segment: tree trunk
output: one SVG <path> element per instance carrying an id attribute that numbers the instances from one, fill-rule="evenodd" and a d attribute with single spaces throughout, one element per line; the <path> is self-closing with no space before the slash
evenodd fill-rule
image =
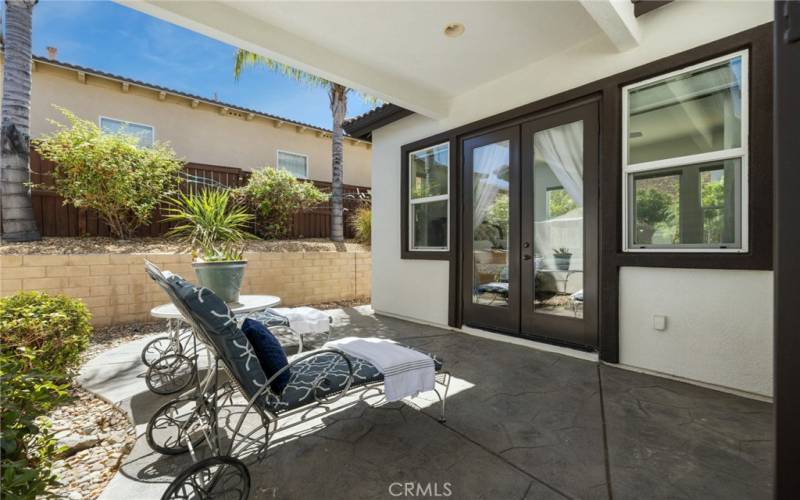
<path id="1" fill-rule="evenodd" d="M 331 198 L 331 241 L 340 242 L 344 240 L 343 190 L 343 138 L 344 134 L 343 123 L 346 114 L 347 102 L 347 88 L 338 84 L 331 83 L 329 94 L 333 121 L 332 150 L 332 175 Z"/>
<path id="2" fill-rule="evenodd" d="M 30 194 L 30 152 L 29 119 L 31 87 L 31 58 L 32 10 L 36 0 L 6 0 L 5 47 L 5 63 L 3 81 L 2 112 L 2 123 L 0 131 L 1 154 L 2 162 L 0 173 L 2 236 L 6 241 L 28 241 L 40 239 L 40 234 L 36 224 Z"/>

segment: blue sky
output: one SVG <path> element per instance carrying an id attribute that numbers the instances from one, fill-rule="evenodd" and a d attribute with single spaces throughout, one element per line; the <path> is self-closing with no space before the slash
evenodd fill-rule
<path id="1" fill-rule="evenodd" d="M 80 1 L 40 0 L 34 9 L 33 50 L 35 55 L 46 56 L 46 46 L 57 46 L 60 61 L 81 65 L 210 98 L 216 95 L 219 100 L 330 129 L 331 121 L 327 92 L 323 89 L 308 86 L 262 68 L 250 68 L 237 83 L 233 76 L 234 47 L 108 1 Z M 348 117 L 355 116 L 371 109 L 357 93 L 351 93 L 348 104 Z"/>

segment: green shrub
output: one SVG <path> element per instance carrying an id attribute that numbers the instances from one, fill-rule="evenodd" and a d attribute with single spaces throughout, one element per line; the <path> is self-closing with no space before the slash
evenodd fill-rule
<path id="1" fill-rule="evenodd" d="M 55 485 L 56 479 L 51 472 L 52 459 L 59 450 L 46 422 L 38 418 L 68 399 L 67 385 L 54 382 L 56 375 L 31 368 L 37 364 L 36 356 L 23 350 L 17 352 L 3 348 L 0 354 L 0 383 L 2 387 L 0 418 L 0 438 L 2 453 L 0 468 L 1 485 L 5 498 L 18 499 L 32 499 L 45 493 L 48 488 Z"/>
<path id="2" fill-rule="evenodd" d="M 96 210 L 102 220 L 108 224 L 113 236 L 120 238 L 127 238 L 133 235 L 136 228 L 149 222 L 155 208 L 177 188 L 182 164 L 165 144 L 157 143 L 148 148 L 138 146 L 138 138 L 130 135 L 105 133 L 93 122 L 81 119 L 65 109 L 58 108 L 65 116 L 70 126 L 51 121 L 58 128 L 56 132 L 42 136 L 33 145 L 42 157 L 57 164 L 53 172 L 56 191 L 68 204 Z"/>
<path id="3" fill-rule="evenodd" d="M 256 229 L 258 234 L 265 238 L 278 238 L 286 236 L 291 229 L 292 217 L 299 211 L 309 209 L 329 200 L 329 195 L 321 191 L 312 183 L 297 180 L 294 176 L 285 170 L 267 167 L 260 170 L 253 172 L 247 184 L 239 190 L 239 195 L 243 200 L 256 214 Z"/>
<path id="4" fill-rule="evenodd" d="M 182 194 L 171 200 L 172 206 L 168 208 L 168 214 L 164 221 L 178 223 L 175 227 L 168 232 L 167 236 L 178 236 L 191 246 L 194 255 L 208 262 L 241 260 L 243 255 L 245 240 L 254 237 L 247 231 L 254 217 L 242 207 L 235 204 L 232 200 L 230 191 L 206 189 L 197 194 L 188 195 Z"/>
<path id="5" fill-rule="evenodd" d="M 50 471 L 51 461 L 58 450 L 46 420 L 39 418 L 68 399 L 69 377 L 79 364 L 81 352 L 86 348 L 92 331 L 89 314 L 82 302 L 63 296 L 53 296 L 38 292 L 20 292 L 12 296 L 0 299 L 0 383 L 2 387 L 2 397 L 0 401 L 0 446 L 2 450 L 1 472 L 2 490 L 7 498 L 33 498 L 44 493 L 56 481 Z"/>
<path id="6" fill-rule="evenodd" d="M 350 224 L 355 233 L 356 239 L 359 243 L 370 245 L 371 241 L 371 225 L 372 219 L 371 208 L 363 207 L 356 210 L 353 214 L 350 220 Z"/>
<path id="7" fill-rule="evenodd" d="M 61 295 L 52 296 L 45 293 L 35 292 L 20 292 L 14 295 L 0 299 L 0 342 L 4 350 L 8 349 L 16 351 L 22 349 L 36 357 L 36 367 L 42 371 L 60 374 L 66 379 L 72 370 L 78 366 L 81 354 L 88 344 L 92 330 L 89 312 L 81 301 Z"/>

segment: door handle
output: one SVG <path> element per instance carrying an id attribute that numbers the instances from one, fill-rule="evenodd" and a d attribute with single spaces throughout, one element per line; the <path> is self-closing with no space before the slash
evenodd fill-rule
<path id="1" fill-rule="evenodd" d="M 523 256 L 523 260 L 531 260 L 531 255 L 526 254 L 524 255 Z"/>

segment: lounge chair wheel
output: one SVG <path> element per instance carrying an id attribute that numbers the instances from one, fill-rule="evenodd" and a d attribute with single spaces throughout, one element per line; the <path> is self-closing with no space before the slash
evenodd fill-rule
<path id="1" fill-rule="evenodd" d="M 248 498 L 250 486 L 250 476 L 247 468 L 243 462 L 235 458 L 224 456 L 215 456 L 200 461 L 183 471 L 170 485 L 161 500 L 208 499 L 243 500 Z"/>
<path id="2" fill-rule="evenodd" d="M 145 379 L 148 388 L 154 393 L 164 395 L 173 394 L 183 390 L 192 383 L 195 375 L 195 369 L 194 362 L 187 357 L 179 354 L 169 354 L 155 361 L 148 369 Z"/>
<path id="3" fill-rule="evenodd" d="M 151 449 L 164 455 L 174 455 L 186 453 L 189 449 L 185 433 L 193 434 L 192 443 L 193 447 L 198 445 L 206 438 L 198 427 L 203 424 L 197 410 L 197 401 L 191 398 L 173 400 L 160 407 L 149 420 L 146 429 L 146 440 Z"/>
<path id="4" fill-rule="evenodd" d="M 159 337 L 149 342 L 144 348 L 141 353 L 141 359 L 144 364 L 149 367 L 159 359 L 169 354 L 182 354 L 183 349 L 180 342 L 168 336 Z"/>

